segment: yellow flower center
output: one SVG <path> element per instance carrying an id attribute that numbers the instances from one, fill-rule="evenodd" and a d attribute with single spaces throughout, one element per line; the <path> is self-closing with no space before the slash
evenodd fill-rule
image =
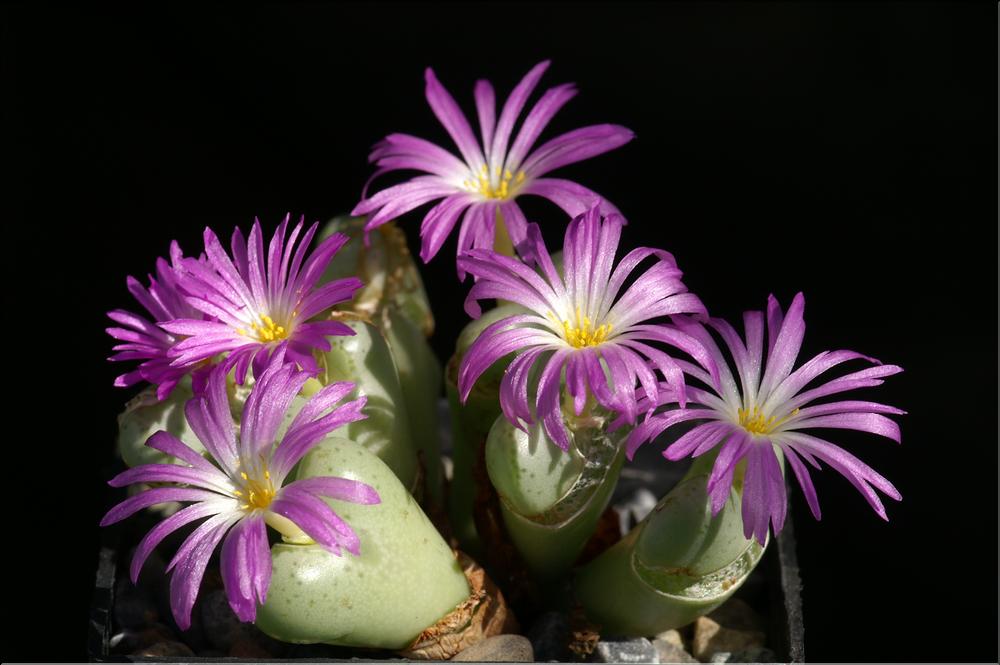
<path id="1" fill-rule="evenodd" d="M 589 318 L 581 315 L 581 309 L 577 306 L 575 320 L 562 320 L 563 338 L 572 346 L 576 348 L 582 348 L 599 345 L 605 341 L 611 332 L 612 324 L 607 322 L 595 328 Z M 551 318 L 557 318 L 553 314 Z"/>
<path id="2" fill-rule="evenodd" d="M 268 342 L 279 341 L 286 338 L 289 333 L 285 327 L 275 323 L 273 319 L 268 315 L 264 315 L 260 317 L 260 323 L 251 323 L 252 334 L 242 327 L 236 331 L 241 335 L 248 336 L 254 334 L 260 342 Z"/>
<path id="3" fill-rule="evenodd" d="M 276 493 L 269 471 L 265 467 L 262 477 L 251 477 L 245 472 L 239 473 L 244 482 L 242 490 L 236 490 L 235 495 L 244 501 L 239 508 L 249 511 L 268 508 Z"/>
<path id="4" fill-rule="evenodd" d="M 751 409 L 738 408 L 739 424 L 750 433 L 757 435 L 766 435 L 771 433 L 792 416 L 798 413 L 800 409 L 795 409 L 787 416 L 779 420 L 774 416 L 766 417 L 759 407 L 755 406 Z"/>
<path id="5" fill-rule="evenodd" d="M 486 165 L 482 165 L 478 176 L 463 181 L 463 185 L 470 191 L 477 193 L 488 199 L 505 199 L 511 196 L 513 190 L 525 180 L 525 172 L 519 171 L 515 174 L 508 169 L 501 170 L 499 166 L 494 169 L 494 178 L 490 179 L 490 174 Z"/>

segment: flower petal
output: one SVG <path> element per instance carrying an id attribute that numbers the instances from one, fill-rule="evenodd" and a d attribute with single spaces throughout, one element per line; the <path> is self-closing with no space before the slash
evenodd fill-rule
<path id="1" fill-rule="evenodd" d="M 787 313 L 784 317 L 769 354 L 760 387 L 760 395 L 763 399 L 767 399 L 773 389 L 789 375 L 799 352 L 805 332 L 805 324 L 803 319 L 804 301 L 802 294 L 798 293 L 795 297 Z"/>
<path id="2" fill-rule="evenodd" d="M 752 443 L 751 438 L 748 433 L 732 429 L 730 434 L 722 445 L 707 482 L 706 489 L 709 495 L 713 517 L 721 511 L 729 497 L 732 486 L 736 465 L 749 453 Z"/>
<path id="3" fill-rule="evenodd" d="M 814 357 L 794 371 L 775 388 L 768 397 L 762 408 L 770 408 L 778 404 L 785 402 L 814 379 L 825 372 L 840 364 L 851 360 L 862 359 L 877 365 L 881 364 L 878 360 L 852 351 L 844 350 L 829 352 L 822 352 Z"/>
<path id="4" fill-rule="evenodd" d="M 861 388 L 878 386 L 883 383 L 882 378 L 902 372 L 902 368 L 894 365 L 881 365 L 849 374 L 830 381 L 816 388 L 801 393 L 785 403 L 785 409 L 793 409 L 819 398 L 838 393 Z"/>
<path id="5" fill-rule="evenodd" d="M 536 368 L 535 364 L 542 354 L 551 352 L 553 348 L 544 346 L 529 349 L 518 355 L 510 364 L 506 370 L 502 379 L 499 394 L 500 406 L 506 418 L 518 428 L 525 429 L 521 422 L 530 423 L 534 420 L 529 402 L 529 379 L 536 375 Z"/>
<path id="6" fill-rule="evenodd" d="M 551 201 L 572 217 L 583 214 L 595 206 L 598 206 L 602 214 L 619 214 L 618 209 L 595 192 L 583 186 L 568 180 L 551 178 L 542 178 L 528 181 L 520 189 L 520 194 L 531 194 L 545 198 Z"/>
<path id="7" fill-rule="evenodd" d="M 425 93 L 427 101 L 436 116 L 454 141 L 465 161 L 473 171 L 478 171 L 481 165 L 485 165 L 485 159 L 481 149 L 475 139 L 468 121 L 449 92 L 440 84 L 431 68 L 426 68 L 425 73 L 425 80 L 426 84 Z"/>
<path id="8" fill-rule="evenodd" d="M 609 124 L 601 124 L 576 129 L 554 138 L 544 144 L 527 157 L 520 167 L 530 178 L 538 178 L 558 168 L 596 156 L 620 147 L 635 138 L 634 132 L 622 126 Z"/>
<path id="9" fill-rule="evenodd" d="M 380 503 L 379 493 L 372 487 L 362 482 L 346 478 L 332 477 L 311 477 L 298 480 L 290 484 L 304 491 L 342 501 L 359 504 L 371 505 Z"/>
<path id="10" fill-rule="evenodd" d="M 307 415 L 305 416 L 300 412 L 275 450 L 272 460 L 272 473 L 277 477 L 283 479 L 300 459 L 331 432 L 349 423 L 363 419 L 367 416 L 361 412 L 367 403 L 367 396 L 362 396 L 352 401 L 336 405 L 343 395 L 353 391 L 355 385 L 345 382 L 340 382 L 328 385 L 313 397 L 303 408 Z"/>
<path id="11" fill-rule="evenodd" d="M 208 519 L 187 538 L 166 570 L 173 570 L 170 583 L 170 601 L 172 613 L 180 630 L 187 630 L 191 624 L 191 611 L 198 595 L 201 582 L 208 563 L 215 549 L 230 527 L 240 520 L 240 516 L 228 513 L 222 513 Z"/>
<path id="12" fill-rule="evenodd" d="M 542 132 L 557 112 L 571 99 L 576 95 L 577 91 L 573 84 L 562 84 L 546 91 L 527 115 L 507 155 L 504 167 L 513 172 L 518 171 L 523 160 Z"/>
<path id="13" fill-rule="evenodd" d="M 137 483 L 171 483 L 184 484 L 228 495 L 231 490 L 231 486 L 226 477 L 216 469 L 209 471 L 173 464 L 144 464 L 124 470 L 107 483 L 113 487 L 122 487 Z"/>
<path id="14" fill-rule="evenodd" d="M 458 381 L 459 393 L 463 403 L 467 398 L 476 380 L 499 359 L 515 351 L 533 346 L 551 345 L 558 340 L 551 334 L 541 331 L 535 328 L 521 327 L 521 324 L 533 321 L 536 317 L 528 315 L 517 315 L 502 319 L 488 326 L 472 344 L 463 356 L 459 369 Z"/>
<path id="15" fill-rule="evenodd" d="M 802 462 L 792 445 L 782 444 L 782 449 L 786 460 L 791 467 L 797 479 L 805 497 L 808 505 L 815 519 L 821 520 L 821 512 L 816 491 L 807 467 Z"/>
<path id="16" fill-rule="evenodd" d="M 161 503 L 183 501 L 214 501 L 220 498 L 217 493 L 202 489 L 181 488 L 175 487 L 154 487 L 126 499 L 112 508 L 100 521 L 100 526 L 107 526 L 122 520 L 143 509 Z"/>
<path id="17" fill-rule="evenodd" d="M 235 427 L 229 407 L 226 385 L 226 375 L 225 366 L 219 366 L 209 375 L 203 396 L 188 401 L 185 406 L 185 415 L 189 425 L 212 456 L 231 475 L 239 465 Z"/>
<path id="18" fill-rule="evenodd" d="M 692 420 L 715 417 L 714 412 L 704 409 L 676 409 L 658 414 L 649 416 L 630 433 L 626 443 L 626 455 L 630 461 L 640 446 L 648 441 L 652 441 L 668 428 L 676 424 Z M 668 459 L 676 460 L 685 456 L 703 437 L 708 437 L 720 429 L 715 422 L 698 425 L 665 449 L 664 454 Z"/>
<path id="19" fill-rule="evenodd" d="M 493 141 L 489 151 L 492 161 L 491 168 L 502 167 L 502 161 L 506 155 L 509 140 L 515 123 L 529 97 L 543 74 L 550 65 L 550 61 L 546 60 L 535 65 L 522 79 L 512 91 L 505 102 L 494 134 Z"/>
<path id="20" fill-rule="evenodd" d="M 272 563 L 264 519 L 261 514 L 253 514 L 243 519 L 230 530 L 223 543 L 221 551 L 220 570 L 229 604 L 240 621 L 249 622 L 255 621 L 257 605 L 265 602 L 272 573 Z"/>
<path id="21" fill-rule="evenodd" d="M 245 403 L 241 420 L 240 443 L 240 454 L 242 459 L 251 459 L 270 451 L 275 441 L 277 432 L 291 403 L 309 378 L 307 372 L 295 371 L 295 365 L 288 363 L 283 363 L 279 357 L 277 362 L 272 362 L 258 377 Z"/>
<path id="22" fill-rule="evenodd" d="M 420 256 L 425 263 L 429 262 L 437 253 L 454 227 L 460 215 L 472 205 L 475 197 L 465 193 L 450 194 L 428 212 L 421 225 L 421 237 L 422 241 Z"/>
<path id="23" fill-rule="evenodd" d="M 564 421 L 559 401 L 560 394 L 562 369 L 565 359 L 569 352 L 565 350 L 556 350 L 548 360 L 539 378 L 538 385 L 538 395 L 536 401 L 536 414 L 542 421 L 543 427 L 549 438 L 563 450 L 568 452 L 570 443 L 569 434 Z"/>
<path id="24" fill-rule="evenodd" d="M 493 87 L 489 81 L 481 79 L 475 82 L 474 95 L 478 119 L 481 130 L 482 144 L 487 151 L 489 151 L 492 143 L 496 121 L 495 96 Z M 491 163 L 491 155 L 487 152 L 485 156 L 487 163 Z"/>
<path id="25" fill-rule="evenodd" d="M 675 461 L 689 455 L 695 456 L 712 449 L 722 442 L 724 436 L 733 431 L 733 426 L 728 423 L 713 421 L 698 426 L 682 436 L 675 442 L 663 451 L 663 455 L 667 460 Z M 718 417 L 712 412 L 711 416 L 704 415 L 701 417 Z M 693 411 L 689 409 L 680 412 Z"/>
<path id="26" fill-rule="evenodd" d="M 161 521 L 143 537 L 136 549 L 130 565 L 130 579 L 135 585 L 142 567 L 149 555 L 164 538 L 181 527 L 194 521 L 209 516 L 232 511 L 236 509 L 236 501 L 202 501 L 185 507 Z"/>
<path id="27" fill-rule="evenodd" d="M 356 555 L 360 555 L 360 541 L 353 529 L 345 522 L 321 499 L 291 483 L 282 489 L 278 497 L 271 503 L 269 510 L 290 520 L 316 542 L 333 554 L 340 556 L 341 546 Z"/>
<path id="28" fill-rule="evenodd" d="M 144 445 L 177 458 L 198 469 L 207 473 L 215 472 L 221 474 L 218 468 L 213 465 L 200 454 L 169 432 L 161 430 L 153 434 Z"/>
<path id="29" fill-rule="evenodd" d="M 856 412 L 847 412 L 811 417 L 797 420 L 793 423 L 786 423 L 781 427 L 796 430 L 812 428 L 825 428 L 848 429 L 872 433 L 891 439 L 897 443 L 901 443 L 901 434 L 898 424 L 886 417 L 876 413 Z"/>
<path id="30" fill-rule="evenodd" d="M 871 487 L 876 488 L 895 500 L 901 500 L 901 495 L 891 483 L 864 463 L 843 449 L 827 441 L 799 432 L 782 432 L 779 441 L 784 445 L 793 447 L 796 452 L 803 454 L 807 453 L 822 460 L 847 478 L 865 498 L 876 513 L 884 520 L 889 520 L 880 498 Z"/>

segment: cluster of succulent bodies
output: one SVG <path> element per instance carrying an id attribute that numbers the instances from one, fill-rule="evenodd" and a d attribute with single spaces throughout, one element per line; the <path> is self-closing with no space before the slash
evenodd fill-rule
<path id="1" fill-rule="evenodd" d="M 846 350 L 826 351 L 795 367 L 805 330 L 801 293 L 785 311 L 772 296 L 765 310 L 745 312 L 742 336 L 730 323 L 710 316 L 701 300 L 687 290 L 673 255 L 661 249 L 638 247 L 615 260 L 626 221 L 611 203 L 576 182 L 550 177 L 550 171 L 622 146 L 634 137 L 630 129 L 608 124 L 580 128 L 535 146 L 551 117 L 577 92 L 571 84 L 547 89 L 519 124 L 518 120 L 548 63 L 543 61 L 514 88 L 497 117 L 493 87 L 485 80 L 474 86 L 480 137 L 431 70 L 426 73 L 426 99 L 460 151 L 461 158 L 421 138 L 393 133 L 375 146 L 370 158 L 379 174 L 412 169 L 424 174 L 363 197 L 351 213 L 363 217 L 364 244 L 343 252 L 349 235 L 282 221 L 268 242 L 258 221 L 246 236 L 236 228 L 228 251 L 209 228 L 199 257 L 185 256 L 176 242 L 145 285 L 129 277 L 128 288 L 147 314 L 112 311 L 115 361 L 139 361 L 115 385 L 149 384 L 147 405 L 183 402 L 182 426 L 157 431 L 141 443 L 160 456 L 122 452 L 130 467 L 110 482 L 142 488 L 105 515 L 105 526 L 163 502 L 182 503 L 141 540 L 131 563 L 133 581 L 151 551 L 174 531 L 201 519 L 170 561 L 172 610 L 179 626 L 186 629 L 206 567 L 221 543 L 220 570 L 233 611 L 282 639 L 402 647 L 470 591 L 457 580 L 426 617 L 417 617 L 396 636 L 360 636 L 319 616 L 275 608 L 271 585 L 292 576 L 349 575 L 349 567 L 323 568 L 340 556 L 385 558 L 379 534 L 388 497 L 416 491 L 423 470 L 426 501 L 439 500 L 437 446 L 414 441 L 436 437 L 428 416 L 442 379 L 423 336 L 433 328 L 399 301 L 403 272 L 419 284 L 419 275 L 391 262 L 409 260 L 384 224 L 432 202 L 421 226 L 421 259 L 432 260 L 457 225 L 457 271 L 470 285 L 465 309 L 475 320 L 463 334 L 447 375 L 456 440 L 452 503 L 462 503 L 474 459 L 482 453 L 512 541 L 531 570 L 543 578 L 568 574 L 608 500 L 624 457 L 669 432 L 666 460 L 697 459 L 675 498 L 577 575 L 579 600 L 595 619 L 625 633 L 682 623 L 720 603 L 757 560 L 770 532 L 780 532 L 786 517 L 785 463 L 791 469 L 816 519 L 821 512 L 809 471 L 824 463 L 849 479 L 882 518 L 887 517 L 876 489 L 897 501 L 901 496 L 887 480 L 844 449 L 805 430 L 849 428 L 900 440 L 894 406 L 828 397 L 878 384 L 901 368 Z M 529 194 L 548 199 L 570 216 L 560 257 L 549 252 L 536 225 L 528 222 L 516 200 Z M 481 547 L 467 506 L 451 506 L 452 529 L 465 550 Z M 374 464 L 365 454 L 382 460 L 403 489 L 356 471 Z M 698 559 L 674 560 L 686 535 L 700 539 Z M 849 361 L 865 366 L 831 379 L 825 373 Z M 431 568 L 436 554 L 409 554 Z M 342 462 L 352 445 L 363 462 Z M 272 551 L 267 525 L 282 536 Z M 496 300 L 499 306 L 483 313 L 480 302 Z M 725 594 L 712 585 L 727 574 Z M 667 580 L 665 569 L 686 571 Z M 368 234 L 385 241 L 377 251 Z"/>

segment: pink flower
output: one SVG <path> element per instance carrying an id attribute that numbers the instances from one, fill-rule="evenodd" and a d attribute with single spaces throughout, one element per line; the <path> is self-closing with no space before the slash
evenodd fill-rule
<path id="1" fill-rule="evenodd" d="M 795 297 L 786 316 L 773 295 L 769 298 L 766 316 L 768 334 L 766 364 L 764 360 L 764 312 L 754 311 L 744 313 L 746 344 L 730 324 L 714 317 L 708 323 L 721 336 L 732 355 L 739 385 L 705 325 L 680 316 L 674 320 L 680 328 L 700 341 L 716 361 L 720 376 L 718 382 L 698 367 L 684 363 L 685 373 L 711 388 L 688 387 L 689 407 L 650 415 L 629 435 L 626 450 L 630 459 L 638 447 L 673 426 L 691 420 L 703 421 L 671 444 L 662 454 L 669 460 L 700 456 L 719 449 L 708 483 L 713 513 L 717 515 L 729 497 L 736 465 L 746 459 L 742 508 L 745 535 L 764 544 L 770 524 L 776 534 L 783 528 L 787 507 L 785 485 L 777 455 L 780 450 L 799 483 L 814 517 L 820 518 L 819 502 L 805 462 L 819 470 L 821 460 L 846 477 L 862 494 L 880 517 L 889 519 L 874 488 L 899 501 L 902 497 L 890 482 L 848 452 L 830 442 L 802 432 L 810 428 L 847 429 L 869 432 L 900 442 L 899 426 L 883 414 L 902 415 L 905 411 L 874 402 L 851 400 L 812 404 L 815 400 L 850 390 L 880 385 L 883 378 L 903 370 L 849 350 L 824 351 L 792 372 L 804 335 L 804 299 L 801 293 Z M 852 360 L 864 360 L 875 365 L 803 390 L 809 383 L 837 365 Z M 660 391 L 660 406 L 675 401 L 668 391 Z"/>
<path id="2" fill-rule="evenodd" d="M 465 401 L 475 381 L 496 361 L 513 352 L 518 354 L 505 371 L 500 390 L 501 407 L 509 421 L 517 427 L 541 417 L 547 435 L 563 449 L 569 448 L 569 436 L 564 423 L 560 398 L 564 381 L 579 416 L 591 395 L 602 407 L 620 415 L 614 427 L 635 422 L 640 406 L 636 399 L 637 383 L 648 404 L 655 405 L 660 392 L 656 370 L 683 396 L 684 374 L 675 360 L 654 345 L 667 344 L 686 352 L 715 372 L 713 361 L 696 339 L 669 324 L 652 320 L 681 313 L 706 314 L 700 299 L 687 291 L 672 255 L 662 250 L 638 247 L 613 266 L 624 220 L 615 213 L 602 220 L 598 206 L 570 222 L 564 240 L 564 279 L 556 270 L 536 224 L 529 227 L 525 244 L 537 261 L 538 271 L 517 260 L 486 249 L 473 249 L 459 257 L 459 265 L 478 279 L 466 298 L 466 311 L 475 318 L 480 314 L 478 300 L 497 298 L 522 305 L 528 312 L 502 319 L 486 328 L 463 356 L 458 379 L 461 398 Z M 649 257 L 656 260 L 626 288 L 622 288 L 640 263 Z M 528 386 L 535 364 L 542 366 L 536 386 Z M 537 387 L 534 414 L 529 404 L 529 392 Z"/>
<path id="3" fill-rule="evenodd" d="M 116 353 L 108 360 L 121 361 L 141 360 L 138 367 L 117 377 L 113 385 L 126 388 L 143 380 L 156 385 L 158 399 L 165 399 L 181 379 L 192 370 L 192 366 L 176 367 L 168 352 L 179 342 L 177 337 L 161 329 L 159 324 L 179 318 L 197 319 L 201 313 L 187 303 L 178 287 L 178 266 L 185 260 L 176 241 L 170 244 L 170 263 L 159 257 L 156 262 L 156 276 L 149 275 L 149 288 L 144 287 L 135 277 L 127 277 L 128 290 L 150 315 L 152 319 L 120 309 L 109 312 L 108 317 L 121 326 L 106 329 L 108 334 L 120 342 L 112 348 Z"/>
<path id="4" fill-rule="evenodd" d="M 550 61 L 537 64 L 511 92 L 497 120 L 493 86 L 486 80 L 477 81 L 474 94 L 481 134 L 478 141 L 463 112 L 429 67 L 426 71 L 426 98 L 433 111 L 459 149 L 461 159 L 429 141 L 405 134 L 391 134 L 375 146 L 369 158 L 378 168 L 372 178 L 395 170 L 414 170 L 426 173 L 362 198 L 351 214 L 371 216 L 365 228 L 369 231 L 426 203 L 439 201 L 423 218 L 421 258 L 426 262 L 433 258 L 462 216 L 458 239 L 458 255 L 471 248 L 493 249 L 497 215 L 501 217 L 515 247 L 526 238 L 527 222 L 516 200 L 520 195 L 534 195 L 549 199 L 573 218 L 599 203 L 604 214 L 618 211 L 594 192 L 574 182 L 545 176 L 555 169 L 610 151 L 630 141 L 635 135 L 625 127 L 607 124 L 588 126 L 557 136 L 532 151 L 537 139 L 559 109 L 577 93 L 572 84 L 562 84 L 546 91 L 526 116 L 514 137 L 514 125 Z"/>
<path id="5" fill-rule="evenodd" d="M 287 217 L 278 227 L 266 250 L 259 221 L 255 221 L 247 241 L 237 227 L 232 234 L 232 259 L 225 251 L 215 233 L 206 227 L 204 234 L 206 260 L 184 259 L 180 265 L 179 287 L 191 307 L 210 318 L 178 318 L 159 325 L 168 332 L 184 338 L 168 350 L 174 367 L 188 367 L 227 352 L 226 367 L 236 366 L 236 382 L 243 384 L 251 362 L 255 376 L 260 374 L 274 351 L 283 346 L 286 358 L 315 375 L 319 369 L 312 351 L 331 349 L 327 335 L 354 335 L 349 327 L 336 321 L 311 319 L 324 313 L 334 305 L 350 299 L 362 283 L 356 278 L 336 280 L 317 286 L 327 265 L 349 238 L 337 233 L 322 241 L 310 255 L 307 251 L 319 224 L 314 222 L 300 239 L 303 222 L 296 224 L 286 242 Z"/>
<path id="6" fill-rule="evenodd" d="M 265 523 L 287 535 L 310 538 L 338 557 L 342 548 L 356 555 L 360 553 L 359 537 L 320 497 L 365 504 L 379 503 L 377 491 L 362 482 L 341 478 L 313 477 L 282 485 L 294 465 L 332 430 L 363 417 L 364 397 L 338 405 L 355 387 L 347 382 L 328 384 L 305 404 L 275 447 L 276 433 L 291 402 L 308 378 L 308 373 L 297 371 L 280 350 L 257 378 L 246 403 L 238 436 L 234 425 L 226 391 L 226 370 L 221 365 L 211 372 L 204 395 L 190 400 L 185 407 L 186 419 L 211 456 L 209 461 L 164 430 L 153 435 L 146 444 L 187 464 L 147 464 L 128 469 L 109 482 L 114 488 L 142 482 L 161 485 L 138 494 L 113 507 L 101 521 L 102 527 L 115 523 L 148 506 L 171 501 L 192 502 L 154 527 L 139 544 L 129 570 L 134 583 L 147 556 L 168 534 L 193 521 L 205 519 L 185 540 L 169 564 L 172 612 L 180 628 L 190 627 L 191 613 L 207 564 L 221 541 L 221 573 L 230 605 L 242 621 L 254 621 L 257 605 L 265 602 L 271 575 L 271 560 Z"/>

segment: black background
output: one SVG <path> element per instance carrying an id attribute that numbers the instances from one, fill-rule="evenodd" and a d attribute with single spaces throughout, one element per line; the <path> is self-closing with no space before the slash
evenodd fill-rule
<path id="1" fill-rule="evenodd" d="M 487 76 L 502 97 L 537 60 L 554 60 L 541 87 L 574 80 L 581 90 L 542 137 L 586 124 L 614 121 L 634 129 L 639 138 L 622 149 L 557 172 L 607 195 L 629 219 L 624 246 L 656 245 L 674 252 L 690 286 L 715 314 L 733 320 L 774 293 L 786 304 L 798 289 L 807 297 L 805 356 L 828 348 L 852 348 L 907 369 L 869 396 L 905 408 L 902 447 L 872 436 L 838 433 L 834 438 L 896 483 L 905 500 L 888 506 L 891 522 L 881 522 L 845 480 L 829 470 L 816 478 L 824 517 L 816 523 L 799 496 L 794 507 L 804 588 L 807 657 L 811 660 L 997 660 L 996 236 L 996 9 L 994 4 L 616 4 L 285 6 L 222 9 L 8 8 L 1 11 L 4 202 L 14 207 L 3 229 L 5 413 L 4 522 L 6 533 L 4 659 L 85 659 L 86 614 L 96 561 L 99 518 L 108 507 L 101 468 L 112 451 L 116 414 L 131 392 L 113 389 L 105 311 L 136 306 L 125 291 L 125 275 L 144 276 L 174 237 L 193 254 L 206 224 L 224 235 L 258 216 L 269 230 L 288 212 L 321 221 L 352 208 L 371 169 L 365 160 L 372 142 L 395 130 L 449 144 L 423 99 L 423 69 L 430 64 L 470 115 L 472 82 Z M 424 273 L 439 322 L 434 347 L 445 358 L 463 321 L 464 287 L 454 278 L 454 238 Z M 543 201 L 526 208 L 558 246 L 566 218 Z M 401 222 L 416 249 L 419 213 Z"/>

